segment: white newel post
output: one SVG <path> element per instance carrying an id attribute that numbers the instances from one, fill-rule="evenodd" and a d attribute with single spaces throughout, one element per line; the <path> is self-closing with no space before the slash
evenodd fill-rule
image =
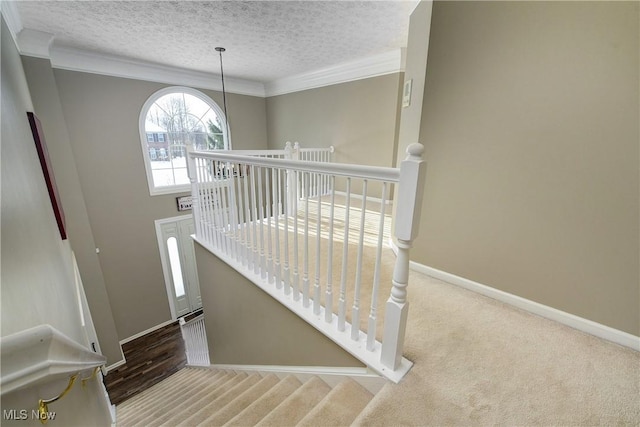
<path id="1" fill-rule="evenodd" d="M 196 160 L 191 156 L 194 149 L 193 144 L 186 144 L 187 166 L 187 172 L 191 185 L 192 207 L 192 213 L 197 237 L 202 239 L 202 233 L 200 220 L 199 201 L 199 184 L 197 178 Z"/>
<path id="2" fill-rule="evenodd" d="M 408 310 L 407 291 L 409 268 L 409 251 L 415 238 L 418 233 L 421 210 L 426 169 L 426 164 L 422 157 L 425 148 L 420 143 L 413 143 L 407 149 L 407 157 L 400 165 L 400 177 L 396 202 L 398 207 L 395 220 L 395 235 L 398 248 L 398 252 L 393 274 L 391 294 L 386 304 L 381 360 L 383 365 L 393 370 L 397 369 L 402 359 L 402 355 Z"/>

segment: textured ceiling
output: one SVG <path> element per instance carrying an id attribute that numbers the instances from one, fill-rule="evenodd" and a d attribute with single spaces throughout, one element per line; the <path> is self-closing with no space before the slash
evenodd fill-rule
<path id="1" fill-rule="evenodd" d="M 17 6 L 24 28 L 55 34 L 53 43 L 57 47 L 69 47 L 195 70 L 215 73 L 219 71 L 219 58 L 213 47 L 222 46 L 228 50 L 223 54 L 225 75 L 239 78 L 267 82 L 390 51 L 406 46 L 409 16 L 418 1 L 406 1 L 112 1 L 18 1 Z"/>

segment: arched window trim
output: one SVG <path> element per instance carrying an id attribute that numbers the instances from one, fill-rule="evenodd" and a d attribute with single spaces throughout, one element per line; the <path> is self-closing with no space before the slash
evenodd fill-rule
<path id="1" fill-rule="evenodd" d="M 150 195 L 159 195 L 189 192 L 191 189 L 189 184 L 156 187 L 154 183 L 150 156 L 147 147 L 147 139 L 145 125 L 147 115 L 149 110 L 156 101 L 167 94 L 176 93 L 186 93 L 198 98 L 210 106 L 215 113 L 224 123 L 228 123 L 224 112 L 215 101 L 205 94 L 198 90 L 189 87 L 179 86 L 172 86 L 158 90 L 149 97 L 142 107 L 139 118 L 139 125 L 140 141 Z M 231 140 L 229 126 L 223 126 L 223 136 L 227 150 L 231 150 Z"/>

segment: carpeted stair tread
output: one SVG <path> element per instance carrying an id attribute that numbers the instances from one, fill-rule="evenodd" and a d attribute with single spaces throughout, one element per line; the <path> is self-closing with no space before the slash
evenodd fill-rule
<path id="1" fill-rule="evenodd" d="M 186 405 L 204 391 L 215 385 L 216 381 L 213 375 L 209 375 L 205 374 L 205 381 L 195 381 L 192 383 L 187 383 L 175 390 L 173 394 L 169 400 L 165 400 L 162 404 L 156 406 L 156 409 L 147 414 L 138 424 L 143 426 L 147 425 L 150 420 L 157 424 L 161 423 L 160 418 L 164 419 L 169 412 L 174 410 L 174 408 L 180 408 L 184 405 Z"/>
<path id="2" fill-rule="evenodd" d="M 194 371 L 183 377 L 174 379 L 172 375 L 143 393 L 150 392 L 137 401 L 127 405 L 123 404 L 118 406 L 124 409 L 133 408 L 137 408 L 138 411 L 152 403 L 154 404 L 160 400 L 165 399 L 186 384 L 189 384 L 198 381 L 204 381 L 206 380 L 205 376 L 201 373 Z"/>
<path id="3" fill-rule="evenodd" d="M 266 393 L 280 381 L 277 376 L 273 374 L 268 374 L 251 387 L 246 390 L 226 405 L 204 420 L 202 424 L 207 425 L 223 425 L 244 410 L 248 406 L 257 400 Z"/>
<path id="4" fill-rule="evenodd" d="M 192 407 L 202 407 L 197 404 L 202 405 L 211 394 L 219 395 L 221 386 L 232 378 L 237 375 L 229 373 L 224 373 L 223 375 L 212 378 L 210 382 L 201 385 L 201 387 L 192 387 L 188 385 L 181 390 L 180 396 L 175 399 L 171 404 L 159 410 L 155 413 L 153 418 L 149 420 L 155 425 L 160 425 L 173 418 L 176 414 L 176 407 L 181 412 L 189 413 L 188 409 Z"/>
<path id="5" fill-rule="evenodd" d="M 117 405 L 120 408 L 125 409 L 143 402 L 145 399 L 152 399 L 156 396 L 162 395 L 166 390 L 174 387 L 182 381 L 187 381 L 198 376 L 198 372 L 193 369 L 185 369 L 180 370 L 162 381 L 152 386 L 140 393 Z"/>
<path id="6" fill-rule="evenodd" d="M 217 399 L 224 395 L 245 381 L 249 376 L 245 373 L 237 373 L 232 371 L 228 371 L 219 386 L 207 393 L 201 394 L 192 402 L 182 407 L 160 425 L 172 427 L 186 422 L 190 417 L 195 416 L 198 412 L 203 410 L 209 405 L 215 403 Z M 193 423 L 184 425 L 195 425 Z"/>
<path id="7" fill-rule="evenodd" d="M 256 424 L 256 427 L 272 427 L 291 426 L 297 424 L 310 411 L 331 391 L 331 387 L 316 375 L 307 381 L 260 421 Z"/>
<path id="8" fill-rule="evenodd" d="M 245 408 L 237 415 L 224 425 L 227 426 L 235 426 L 239 427 L 244 426 L 253 426 L 268 414 L 289 396 L 303 385 L 298 379 L 290 375 L 281 380 L 269 390 L 256 400 Z"/>
<path id="9" fill-rule="evenodd" d="M 139 402 L 134 406 L 129 407 L 130 415 L 126 417 L 127 425 L 134 425 L 153 414 L 157 411 L 157 408 L 161 408 L 171 403 L 180 394 L 183 389 L 189 385 L 198 385 L 208 382 L 213 373 L 201 372 L 194 375 L 188 378 L 184 378 L 180 381 L 172 386 L 165 389 L 158 394 L 148 396 Z M 166 379 L 162 382 L 170 380 Z"/>
<path id="10" fill-rule="evenodd" d="M 225 392 L 193 414 L 176 425 L 179 426 L 191 426 L 202 425 L 204 421 L 236 398 L 261 380 L 261 376 L 257 374 L 245 375 L 247 374 L 239 374 L 247 376 Z M 165 423 L 168 427 L 171 424 Z"/>
<path id="11" fill-rule="evenodd" d="M 299 422 L 297 426 L 341 426 L 350 425 L 371 400 L 373 395 L 367 390 L 354 381 L 349 379 L 340 383 L 331 390 L 322 401 Z"/>
<path id="12" fill-rule="evenodd" d="M 199 391 L 192 399 L 181 406 L 178 410 L 171 413 L 169 417 L 164 417 L 153 424 L 173 427 L 185 421 L 190 417 L 207 406 L 242 382 L 248 377 L 246 373 L 237 373 L 230 371 L 224 374 L 226 375 L 213 388 L 209 387 L 205 390 Z"/>
<path id="13" fill-rule="evenodd" d="M 225 372 L 224 376 L 215 385 L 215 387 L 209 387 L 197 393 L 192 399 L 181 406 L 179 411 L 175 411 L 159 420 L 154 424 L 159 425 L 173 426 L 178 424 L 225 393 L 234 387 L 246 378 L 247 374 L 237 374 L 234 372 Z"/>
<path id="14" fill-rule="evenodd" d="M 159 391 L 159 394 L 148 396 L 126 410 L 129 414 L 124 414 L 122 421 L 122 425 L 134 425 L 149 417 L 154 415 L 158 409 L 171 405 L 184 389 L 196 387 L 200 387 L 200 385 L 208 383 L 218 373 L 214 371 L 208 372 L 205 370 L 193 370 L 201 372 L 195 372 L 195 375 L 183 378 L 177 383 L 170 387 Z M 171 376 L 163 381 L 170 381 Z"/>

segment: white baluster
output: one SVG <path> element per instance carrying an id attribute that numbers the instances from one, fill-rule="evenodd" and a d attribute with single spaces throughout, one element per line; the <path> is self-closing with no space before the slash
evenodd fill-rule
<path id="1" fill-rule="evenodd" d="M 208 167 L 210 167 L 213 172 L 208 178 L 208 184 L 207 182 L 208 192 L 208 207 L 210 218 L 210 226 L 212 237 L 212 242 L 216 247 L 221 248 L 221 244 L 218 233 L 216 228 L 218 223 L 217 218 L 217 200 L 215 194 L 215 169 L 216 161 L 212 160 L 208 160 Z"/>
<path id="2" fill-rule="evenodd" d="M 288 209 L 286 213 L 288 217 L 292 217 L 295 213 L 292 210 L 294 203 L 294 199 L 297 193 L 295 182 L 296 178 L 296 173 L 292 170 L 286 170 L 286 202 Z M 285 159 L 289 160 L 293 160 L 293 149 L 290 142 L 288 140 L 285 146 Z"/>
<path id="3" fill-rule="evenodd" d="M 309 243 L 308 239 L 309 235 L 309 182 L 310 180 L 309 173 L 305 173 L 303 177 L 303 184 L 305 188 L 305 211 L 304 234 L 304 248 L 303 281 L 303 306 L 308 308 L 309 304 Z"/>
<path id="4" fill-rule="evenodd" d="M 258 200 L 259 206 L 258 206 L 260 226 L 260 274 L 263 279 L 266 278 L 266 258 L 265 251 L 264 228 L 264 207 L 263 198 L 262 171 L 263 167 L 258 167 L 258 195 L 259 193 Z"/>
<path id="5" fill-rule="evenodd" d="M 227 241 L 226 234 L 224 231 L 225 220 L 224 219 L 224 214 L 222 205 L 223 201 L 222 189 L 220 187 L 220 162 L 216 161 L 216 171 L 217 173 L 213 181 L 215 195 L 214 204 L 214 210 L 216 217 L 216 232 L 220 241 L 220 249 L 226 254 L 230 253 L 227 247 Z"/>
<path id="6" fill-rule="evenodd" d="M 349 234 L 349 230 L 350 226 L 349 222 L 350 212 L 351 184 L 351 178 L 347 178 L 345 211 L 344 230 L 344 237 L 342 263 L 341 280 L 339 299 L 339 309 L 338 328 L 341 332 L 345 330 L 346 304 L 346 286 L 348 266 Z"/>
<path id="7" fill-rule="evenodd" d="M 367 337 L 367 350 L 373 351 L 376 337 L 376 328 L 377 306 L 379 286 L 380 276 L 382 250 L 384 230 L 385 215 L 386 193 L 387 182 L 383 182 L 382 189 L 381 203 L 379 224 L 376 254 L 371 303 L 368 322 Z"/>
<path id="8" fill-rule="evenodd" d="M 321 294 L 320 285 L 321 252 L 321 225 L 322 221 L 321 208 L 321 197 L 319 193 L 317 196 L 317 213 L 316 236 L 316 263 L 315 270 L 314 293 L 314 297 L 313 308 L 314 314 L 320 314 L 320 298 Z"/>
<path id="9" fill-rule="evenodd" d="M 246 236 L 246 223 L 244 218 L 245 212 L 244 213 L 243 192 L 243 186 L 245 182 L 242 172 L 243 168 L 241 164 L 236 164 L 237 170 L 235 180 L 237 184 L 237 215 L 239 224 L 238 228 L 239 238 L 239 251 L 238 253 L 240 261 L 243 266 L 247 266 L 246 245 L 247 245 Z"/>
<path id="10" fill-rule="evenodd" d="M 270 168 L 265 168 L 265 183 L 266 199 L 265 212 L 267 219 L 267 267 L 267 275 L 268 283 L 273 283 L 274 279 L 273 274 L 274 269 L 273 266 L 272 239 L 272 234 L 271 219 L 273 215 L 272 209 L 272 205 L 271 201 L 272 195 L 272 189 L 270 176 L 272 171 Z"/>
<path id="11" fill-rule="evenodd" d="M 283 216 L 284 226 L 284 262 L 283 267 L 284 285 L 284 289 L 285 295 L 289 295 L 291 288 L 291 282 L 289 262 L 289 216 L 290 208 L 288 204 L 289 202 L 288 194 L 285 194 L 286 197 L 283 199 L 285 216 Z M 289 189 L 288 184 L 289 171 L 285 171 L 285 177 L 287 180 L 287 193 Z"/>
<path id="12" fill-rule="evenodd" d="M 255 171 L 258 168 L 251 164 L 251 191 L 252 211 L 253 235 L 252 233 L 253 251 L 253 263 L 254 271 L 257 275 L 259 272 L 259 268 L 260 264 L 259 257 L 259 251 L 257 227 L 258 215 L 257 201 L 256 188 L 256 175 Z"/>
<path id="13" fill-rule="evenodd" d="M 298 253 L 299 255 L 298 232 L 298 198 L 293 196 L 294 229 L 294 249 L 293 253 L 294 257 L 293 264 L 293 292 L 294 300 L 298 301 L 300 297 L 299 294 L 299 260 Z M 293 189 L 294 191 L 294 195 L 298 195 L 299 172 L 295 170 L 295 177 Z"/>
<path id="14" fill-rule="evenodd" d="M 227 215 L 229 219 L 230 238 L 232 243 L 232 252 L 231 256 L 240 262 L 239 238 L 238 229 L 237 206 L 235 189 L 236 183 L 236 179 L 234 175 L 235 166 L 228 161 L 226 165 L 227 175 L 227 190 L 228 194 Z"/>
<path id="15" fill-rule="evenodd" d="M 243 189 L 244 194 L 245 222 L 245 256 L 247 260 L 247 266 L 249 269 L 253 268 L 253 255 L 252 250 L 253 240 L 251 237 L 251 207 L 249 199 L 249 180 L 253 178 L 253 175 L 249 174 L 249 165 L 243 165 L 244 183 Z"/>
<path id="16" fill-rule="evenodd" d="M 193 144 L 187 144 L 186 148 L 187 154 L 187 171 L 189 180 L 191 185 L 192 207 L 192 212 L 196 235 L 200 238 L 202 238 L 202 233 L 200 221 L 200 213 L 198 207 L 199 206 L 198 199 L 199 192 L 197 174 L 198 174 L 196 162 L 192 156 Z"/>
<path id="17" fill-rule="evenodd" d="M 368 181 L 363 179 L 362 202 L 359 241 L 358 248 L 354 297 L 354 301 L 352 309 L 352 321 L 351 338 L 354 340 L 358 340 L 360 331 L 360 309 L 359 305 L 360 301 L 361 276 L 364 240 L 365 217 L 366 211 L 367 186 Z"/>
<path id="18" fill-rule="evenodd" d="M 327 280 L 325 292 L 325 321 L 329 323 L 333 320 L 333 299 L 332 286 L 333 264 L 333 246 L 334 224 L 335 193 L 331 192 L 330 214 L 329 225 L 328 245 L 327 266 Z M 335 178 L 333 175 L 328 178 L 332 183 Z"/>
<path id="19" fill-rule="evenodd" d="M 274 199 L 273 204 L 272 211 L 275 221 L 275 256 L 274 265 L 275 273 L 274 271 L 276 286 L 279 290 L 282 287 L 281 274 L 280 245 L 280 226 L 279 222 L 281 201 L 280 180 L 280 169 L 272 168 L 272 183 Z"/>
<path id="20" fill-rule="evenodd" d="M 390 297 L 386 303 L 383 342 L 382 346 L 381 359 L 382 364 L 395 371 L 401 363 L 408 311 L 407 292 L 409 269 L 409 250 L 418 231 L 422 202 L 426 164 L 421 158 L 425 148 L 419 144 L 412 144 L 407 149 L 408 157 L 401 163 L 400 172 L 400 177 L 396 202 L 403 208 L 396 211 L 395 234 L 398 250 L 396 261 L 393 273 L 393 286 Z"/>

